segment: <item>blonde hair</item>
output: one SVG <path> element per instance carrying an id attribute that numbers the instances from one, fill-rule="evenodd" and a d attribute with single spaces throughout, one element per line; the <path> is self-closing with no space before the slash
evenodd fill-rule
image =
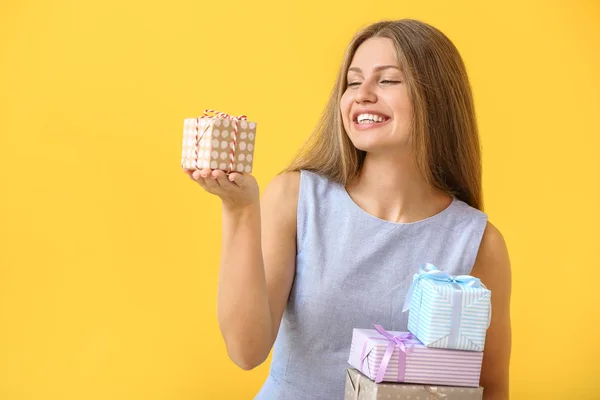
<path id="1" fill-rule="evenodd" d="M 309 170 L 320 174 L 344 186 L 357 177 L 366 154 L 355 147 L 344 130 L 340 108 L 340 100 L 346 89 L 348 68 L 357 49 L 363 42 L 372 37 L 382 37 L 391 39 L 395 46 L 399 64 L 402 68 L 413 108 L 412 132 L 411 140 L 418 168 L 427 183 L 442 191 L 455 196 L 475 208 L 483 210 L 480 147 L 472 94 L 464 63 L 454 44 L 439 30 L 425 23 L 410 19 L 377 22 L 358 32 L 348 46 L 335 84 L 325 109 L 313 133 L 285 171 Z"/>

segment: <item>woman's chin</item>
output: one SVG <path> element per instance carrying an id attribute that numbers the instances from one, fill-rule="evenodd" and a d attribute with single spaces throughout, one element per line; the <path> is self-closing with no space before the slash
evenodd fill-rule
<path id="1" fill-rule="evenodd" d="M 379 138 L 371 136 L 372 137 L 367 137 L 367 135 L 359 135 L 358 137 L 350 138 L 355 147 L 359 150 L 369 152 L 376 151 L 380 151 L 385 148 L 390 146 L 390 142 L 386 140 L 382 140 Z"/>
<path id="2" fill-rule="evenodd" d="M 395 153 L 405 151 L 408 149 L 408 143 L 391 143 L 388 141 L 374 141 L 376 140 L 366 141 L 356 140 L 353 141 L 354 147 L 358 150 L 368 153 L 374 154 L 378 154 Z"/>

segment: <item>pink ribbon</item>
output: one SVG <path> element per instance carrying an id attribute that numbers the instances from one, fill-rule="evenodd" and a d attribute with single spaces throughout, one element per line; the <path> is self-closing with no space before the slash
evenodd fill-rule
<path id="1" fill-rule="evenodd" d="M 419 343 L 415 336 L 410 333 L 405 333 L 395 336 L 392 335 L 388 332 L 380 325 L 373 325 L 375 329 L 381 336 L 377 337 L 369 337 L 363 346 L 361 357 L 361 371 L 366 374 L 367 374 L 364 370 L 364 364 L 366 357 L 366 347 L 369 339 L 382 340 L 387 340 L 388 344 L 381 363 L 379 367 L 375 378 L 375 382 L 378 383 L 382 382 L 390 360 L 395 348 L 398 347 L 399 351 L 398 366 L 398 377 L 397 382 L 403 382 L 405 378 L 406 366 L 406 357 L 413 350 L 414 344 Z"/>
<path id="2" fill-rule="evenodd" d="M 246 115 L 240 115 L 236 117 L 230 115 L 226 113 L 211 109 L 204 110 L 204 115 L 197 118 L 197 123 L 201 118 L 214 119 L 227 119 L 232 121 L 233 130 L 232 134 L 232 138 L 230 156 L 230 161 L 227 173 L 232 172 L 235 160 L 235 158 L 237 143 L 238 121 L 247 120 Z M 205 131 L 200 135 L 196 126 L 196 145 L 204 135 Z M 198 163 L 198 156 L 196 150 L 195 159 L 196 168 L 199 168 Z"/>

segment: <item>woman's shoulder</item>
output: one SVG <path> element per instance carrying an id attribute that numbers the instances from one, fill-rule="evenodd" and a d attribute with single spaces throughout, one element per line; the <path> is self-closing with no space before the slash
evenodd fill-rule
<path id="1" fill-rule="evenodd" d="M 459 234 L 470 231 L 475 233 L 480 238 L 482 236 L 488 222 L 488 215 L 481 210 L 470 205 L 466 202 L 454 196 L 451 206 L 448 209 L 447 217 L 444 222 L 449 229 Z"/>
<path id="2" fill-rule="evenodd" d="M 487 221 L 487 214 L 483 211 L 477 208 L 470 205 L 466 202 L 457 197 L 453 197 L 453 206 L 458 212 L 468 216 L 473 216 L 486 219 Z"/>
<path id="3" fill-rule="evenodd" d="M 314 197 L 323 200 L 331 192 L 333 183 L 329 178 L 319 172 L 307 170 L 298 170 L 296 171 L 285 171 L 278 174 L 271 180 L 265 188 L 263 195 L 263 202 L 265 207 L 273 207 L 279 210 L 293 212 L 295 217 L 298 207 L 300 198 Z"/>
<path id="4" fill-rule="evenodd" d="M 506 284 L 510 284 L 510 259 L 508 253 L 508 247 L 504 236 L 498 227 L 491 222 L 485 213 L 474 208 L 472 209 L 479 214 L 486 217 L 481 223 L 482 229 L 481 239 L 477 255 L 473 269 L 473 274 L 481 278 L 485 278 L 485 281 L 502 281 Z"/>
<path id="5" fill-rule="evenodd" d="M 502 233 L 499 228 L 490 221 L 488 221 L 486 228 L 486 234 L 489 239 L 492 243 L 497 244 L 503 245 L 505 241 Z"/>
<path id="6" fill-rule="evenodd" d="M 298 192 L 300 185 L 302 171 L 286 171 L 276 175 L 268 184 L 265 189 L 265 194 L 268 192 L 274 195 L 288 195 L 294 192 Z"/>
<path id="7" fill-rule="evenodd" d="M 297 208 L 300 186 L 301 175 L 300 171 L 287 171 L 276 175 L 266 186 L 262 194 L 261 207 L 265 212 L 273 212 L 278 214 L 282 218 L 289 218 L 290 222 L 296 218 Z"/>
<path id="8" fill-rule="evenodd" d="M 498 227 L 488 220 L 485 225 L 485 226 L 480 247 L 480 258 L 487 260 L 501 259 L 503 261 L 507 260 L 508 251 L 505 239 Z"/>
<path id="9" fill-rule="evenodd" d="M 289 195 L 294 194 L 297 199 L 299 193 L 305 188 L 305 190 L 312 190 L 309 188 L 315 188 L 318 192 L 320 188 L 324 189 L 334 183 L 328 177 L 316 171 L 305 170 L 299 170 L 295 171 L 285 171 L 275 176 L 268 185 L 270 191 L 280 193 L 280 195 Z"/>

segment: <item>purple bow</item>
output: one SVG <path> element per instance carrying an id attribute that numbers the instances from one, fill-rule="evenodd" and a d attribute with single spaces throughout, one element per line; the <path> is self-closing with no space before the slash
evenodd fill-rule
<path id="1" fill-rule="evenodd" d="M 403 382 L 405 377 L 406 361 L 406 355 L 413 351 L 414 343 L 417 343 L 415 336 L 410 333 L 405 333 L 395 336 L 392 335 L 388 332 L 380 325 L 373 325 L 376 331 L 384 337 L 371 337 L 367 339 L 387 340 L 388 344 L 375 378 L 375 382 L 378 383 L 382 382 L 390 360 L 395 348 L 399 347 L 398 372 L 398 382 Z M 361 358 L 361 369 L 364 374 L 364 368 L 365 354 L 367 342 L 365 342 Z"/>

